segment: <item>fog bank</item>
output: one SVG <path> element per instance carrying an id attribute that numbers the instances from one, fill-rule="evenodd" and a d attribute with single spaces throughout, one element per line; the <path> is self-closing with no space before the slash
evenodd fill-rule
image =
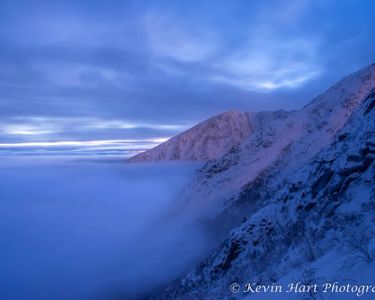
<path id="1" fill-rule="evenodd" d="M 131 299 L 144 292 L 148 292 L 163 283 L 172 279 L 193 266 L 207 253 L 209 243 L 198 226 L 178 224 L 174 221 L 163 219 L 167 215 L 168 209 L 192 176 L 198 165 L 190 163 L 128 164 L 121 161 L 104 161 L 38 160 L 15 158 L 0 163 L 0 235 L 3 243 L 0 249 L 0 299 L 117 299 L 120 295 L 127 299 Z"/>

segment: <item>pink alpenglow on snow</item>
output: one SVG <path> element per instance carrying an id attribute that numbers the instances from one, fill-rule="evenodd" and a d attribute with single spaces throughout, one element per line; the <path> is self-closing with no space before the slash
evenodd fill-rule
<path id="1" fill-rule="evenodd" d="M 182 161 L 206 161 L 220 158 L 226 153 L 235 145 L 240 143 L 249 136 L 251 132 L 251 128 L 249 123 L 248 114 L 235 111 L 228 111 L 208 119 L 202 122 L 188 130 L 151 149 L 136 155 L 127 161 L 132 162 L 171 161 L 181 160 Z"/>

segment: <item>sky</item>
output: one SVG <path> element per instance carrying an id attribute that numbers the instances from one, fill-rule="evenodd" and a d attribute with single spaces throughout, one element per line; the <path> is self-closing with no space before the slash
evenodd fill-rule
<path id="1" fill-rule="evenodd" d="M 255 1 L 248 0 L 218 1 L 197 0 L 183 1 L 116 1 L 87 0 L 73 1 L 16 1 L 0 0 L 0 144 L 116 140 L 147 140 L 155 142 L 171 136 L 215 114 L 232 109 L 251 111 L 282 109 L 298 109 L 344 76 L 375 61 L 375 1 L 337 0 L 295 1 L 277 0 Z"/>

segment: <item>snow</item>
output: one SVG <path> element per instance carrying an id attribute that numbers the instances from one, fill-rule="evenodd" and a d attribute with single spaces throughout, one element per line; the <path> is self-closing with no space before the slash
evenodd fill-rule
<path id="1" fill-rule="evenodd" d="M 250 126 L 252 130 L 251 135 L 240 144 L 236 149 L 225 154 L 222 158 L 208 162 L 199 172 L 199 176 L 194 179 L 186 190 L 181 200 L 184 206 L 184 210 L 190 210 L 192 215 L 201 214 L 207 216 L 218 215 L 228 204 L 228 200 L 235 198 L 239 191 L 255 179 L 262 172 L 271 167 L 278 168 L 276 185 L 299 169 L 322 149 L 330 143 L 335 135 L 345 124 L 350 117 L 352 113 L 368 94 L 375 85 L 375 66 L 372 65 L 345 78 L 337 84 L 319 96 L 300 110 L 288 112 L 284 111 L 249 113 Z"/>
<path id="2" fill-rule="evenodd" d="M 375 64 L 347 77 L 299 111 L 293 112 L 268 112 L 248 114 L 253 133 L 235 149 L 230 151 L 220 159 L 209 162 L 201 168 L 182 196 L 181 214 L 210 218 L 217 226 L 222 220 L 223 216 L 232 217 L 231 230 L 221 245 L 201 264 L 152 299 L 238 299 L 248 296 L 242 293 L 232 294 L 229 289 L 232 283 L 244 284 L 248 282 L 265 283 L 287 283 L 305 280 L 312 282 L 331 281 L 342 283 L 372 284 L 375 273 L 374 228 L 375 174 L 375 108 Z M 252 296 L 247 299 L 306 299 L 306 295 L 274 294 Z M 324 294 L 324 299 L 358 299 L 353 293 L 341 294 Z M 366 294 L 361 299 L 372 299 L 375 294 Z"/>
<path id="3" fill-rule="evenodd" d="M 213 117 L 176 136 L 171 139 L 152 149 L 141 153 L 129 159 L 130 162 L 163 161 L 178 160 L 205 161 L 218 158 L 231 149 L 235 145 L 240 142 L 250 134 L 251 130 L 249 123 L 247 114 L 234 111 L 229 111 Z"/>

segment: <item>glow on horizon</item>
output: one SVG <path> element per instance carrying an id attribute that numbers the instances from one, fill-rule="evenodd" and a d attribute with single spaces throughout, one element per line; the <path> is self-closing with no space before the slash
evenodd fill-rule
<path id="1" fill-rule="evenodd" d="M 120 120 L 105 120 L 93 118 L 63 118 L 33 117 L 29 117 L 26 123 L 23 120 L 23 124 L 1 123 L 0 133 L 1 132 L 8 135 L 42 135 L 63 132 L 70 127 L 78 127 L 83 130 L 106 129 L 138 129 L 142 128 L 162 130 L 184 130 L 189 127 L 189 125 L 175 124 L 158 124 L 135 122 L 128 122 Z"/>
<path id="2" fill-rule="evenodd" d="M 2 124 L 2 128 L 0 131 L 1 131 L 7 134 L 14 135 L 40 135 L 54 133 L 55 131 L 56 130 L 48 129 L 42 129 L 42 127 L 33 125 L 26 124 L 21 125 L 17 124 Z"/>
<path id="3" fill-rule="evenodd" d="M 0 148 L 7 148 L 12 147 L 16 148 L 27 147 L 48 147 L 71 146 L 81 146 L 85 147 L 96 146 L 102 146 L 115 144 L 138 143 L 148 143 L 153 145 L 163 143 L 170 138 L 155 138 L 138 140 L 134 139 L 118 140 L 102 140 L 80 141 L 57 141 L 35 142 L 30 142 L 8 143 L 0 143 Z"/>

